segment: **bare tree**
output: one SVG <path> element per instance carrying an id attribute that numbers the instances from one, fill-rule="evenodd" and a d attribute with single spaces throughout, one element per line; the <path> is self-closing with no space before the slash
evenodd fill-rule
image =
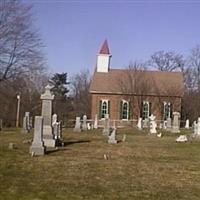
<path id="1" fill-rule="evenodd" d="M 43 66 L 44 62 L 43 55 L 41 51 L 42 43 L 40 39 L 37 31 L 33 28 L 31 12 L 31 7 L 24 4 L 17 0 L 1 0 L 0 3 L 0 82 L 9 79 L 14 78 L 20 75 L 29 73 L 33 71 L 41 70 Z"/>
<path id="2" fill-rule="evenodd" d="M 179 69 L 179 70 L 183 68 L 184 66 L 184 60 L 182 55 L 173 52 L 169 52 L 160 51 L 156 52 L 152 55 L 150 60 L 149 63 L 151 66 L 161 71 L 173 71 Z"/>
<path id="3" fill-rule="evenodd" d="M 192 89 L 198 88 L 198 91 L 200 91 L 200 45 L 196 45 L 191 51 L 191 53 L 188 60 L 188 75 L 190 75 L 193 80 L 194 82 L 195 80 L 195 84 L 193 81 L 193 86 L 194 88 Z"/>
<path id="4" fill-rule="evenodd" d="M 85 114 L 88 116 L 92 115 L 91 114 L 91 103 L 89 89 L 91 79 L 90 75 L 89 70 L 84 70 L 80 72 L 73 76 L 70 82 L 71 83 L 71 87 L 73 103 L 75 114 L 81 115 Z"/>
<path id="5" fill-rule="evenodd" d="M 119 81 L 119 87 L 121 88 L 122 92 L 126 97 L 129 101 L 130 111 L 130 118 L 134 118 L 132 117 L 135 116 L 138 118 L 140 115 L 142 103 L 146 98 L 145 96 L 149 90 L 150 88 L 149 82 L 147 81 L 146 70 L 145 64 L 137 62 L 133 62 L 135 63 L 130 63 L 127 69 L 123 71 L 123 73 Z"/>

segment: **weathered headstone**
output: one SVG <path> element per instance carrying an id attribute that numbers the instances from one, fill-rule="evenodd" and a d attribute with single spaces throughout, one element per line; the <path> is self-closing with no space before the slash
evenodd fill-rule
<path id="1" fill-rule="evenodd" d="M 188 129 L 189 129 L 189 119 L 186 120 L 185 128 Z"/>
<path id="2" fill-rule="evenodd" d="M 54 98 L 54 95 L 52 95 L 51 91 L 50 91 L 52 87 L 49 85 L 48 84 L 45 88 L 45 90 L 44 94 L 42 94 L 40 98 L 42 101 L 42 107 L 43 125 L 43 129 L 44 145 L 48 147 L 55 147 L 55 141 L 52 129 L 52 102 Z"/>
<path id="3" fill-rule="evenodd" d="M 96 113 L 94 123 L 94 129 L 97 129 L 98 127 L 98 115 Z"/>
<path id="4" fill-rule="evenodd" d="M 142 118 L 139 118 L 138 120 L 137 127 L 139 130 L 142 130 Z"/>
<path id="5" fill-rule="evenodd" d="M 23 125 L 21 131 L 23 133 L 28 133 L 30 130 L 28 126 L 28 120 L 27 116 L 24 116 L 23 119 Z"/>
<path id="6" fill-rule="evenodd" d="M 108 143 L 111 144 L 116 144 L 117 143 L 116 136 L 116 128 L 114 128 L 111 133 L 111 134 L 108 135 Z"/>
<path id="7" fill-rule="evenodd" d="M 81 132 L 81 126 L 80 117 L 76 117 L 75 127 L 74 127 L 73 131 L 76 132 Z"/>
<path id="8" fill-rule="evenodd" d="M 173 112 L 173 118 L 172 131 L 171 129 L 172 133 L 180 133 L 179 127 L 180 125 L 179 126 L 179 121 L 180 113 L 178 112 Z"/>
<path id="9" fill-rule="evenodd" d="M 107 114 L 106 113 L 104 121 L 103 134 L 104 135 L 108 136 L 110 133 L 110 124 L 109 115 Z"/>
<path id="10" fill-rule="evenodd" d="M 87 129 L 87 116 L 85 115 L 83 115 L 83 121 L 82 126 L 82 130 L 86 131 Z"/>
<path id="11" fill-rule="evenodd" d="M 150 117 L 149 116 L 150 122 L 150 134 L 156 134 L 157 132 L 156 127 L 157 129 L 157 125 L 155 120 L 156 118 L 152 113 Z"/>
<path id="12" fill-rule="evenodd" d="M 168 117 L 167 120 L 166 130 L 169 131 L 171 131 L 172 127 L 172 121 L 170 117 Z"/>
<path id="13" fill-rule="evenodd" d="M 45 149 L 43 139 L 43 117 L 41 116 L 37 116 L 35 117 L 34 130 L 34 135 L 32 145 L 31 144 L 29 152 L 32 154 L 37 155 L 44 155 L 45 153 Z"/>
<path id="14" fill-rule="evenodd" d="M 27 119 L 27 129 L 30 130 L 30 112 L 25 112 L 25 116 Z"/>

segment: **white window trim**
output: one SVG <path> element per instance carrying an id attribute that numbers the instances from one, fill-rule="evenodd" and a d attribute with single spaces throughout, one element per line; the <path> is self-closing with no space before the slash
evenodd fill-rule
<path id="1" fill-rule="evenodd" d="M 145 103 L 146 104 L 148 105 L 148 113 L 147 111 L 148 115 L 148 118 L 144 118 L 147 119 L 149 118 L 150 110 L 150 105 L 149 101 L 143 101 L 143 107 Z M 142 112 L 144 112 L 143 108 L 142 107 Z"/>
<path id="2" fill-rule="evenodd" d="M 122 116 L 123 118 L 123 107 L 124 103 L 127 103 L 128 107 L 127 105 L 127 118 L 125 119 L 122 118 L 122 122 L 123 121 L 128 121 L 129 119 L 129 101 L 125 100 L 122 100 L 122 112 L 121 110 L 122 114 Z"/>
<path id="3" fill-rule="evenodd" d="M 102 114 L 103 103 L 106 102 L 107 107 L 106 114 L 108 114 L 108 104 L 109 100 L 107 99 L 101 99 L 102 103 L 101 107 L 102 105 L 101 110 L 101 116 Z M 101 117 L 102 120 L 106 119 L 104 118 L 106 117 L 103 118 Z"/>
<path id="4" fill-rule="evenodd" d="M 163 117 L 164 115 L 165 117 L 165 107 L 166 105 L 169 106 L 169 114 L 168 112 L 169 116 L 168 114 L 167 118 L 170 117 L 171 117 L 171 103 L 169 102 L 164 101 L 163 103 L 164 107 Z"/>

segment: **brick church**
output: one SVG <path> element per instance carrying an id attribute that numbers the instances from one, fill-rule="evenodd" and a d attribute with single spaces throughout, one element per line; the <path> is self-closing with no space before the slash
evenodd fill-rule
<path id="1" fill-rule="evenodd" d="M 105 118 L 105 114 L 109 114 L 110 120 L 121 120 L 127 121 L 133 119 L 137 119 L 141 117 L 146 120 L 151 114 L 155 115 L 157 119 L 164 120 L 168 117 L 172 117 L 172 113 L 176 111 L 181 113 L 181 102 L 184 90 L 183 75 L 181 72 L 148 71 L 139 68 L 131 67 L 127 69 L 114 69 L 110 67 L 111 60 L 111 56 L 108 45 L 107 40 L 105 40 L 97 56 L 96 67 L 95 71 L 93 75 L 90 87 L 91 101 L 91 116 L 93 120 L 98 113 L 98 118 L 101 119 Z"/>

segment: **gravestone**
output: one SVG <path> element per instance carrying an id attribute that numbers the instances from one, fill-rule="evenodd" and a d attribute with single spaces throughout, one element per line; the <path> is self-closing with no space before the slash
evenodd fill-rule
<path id="1" fill-rule="evenodd" d="M 25 116 L 27 119 L 27 129 L 30 130 L 30 112 L 25 112 Z"/>
<path id="2" fill-rule="evenodd" d="M 137 127 L 139 130 L 142 130 L 142 118 L 139 118 L 138 120 Z"/>
<path id="3" fill-rule="evenodd" d="M 81 132 L 81 126 L 80 117 L 76 117 L 75 127 L 74 127 L 73 131 L 76 132 Z"/>
<path id="4" fill-rule="evenodd" d="M 149 126 L 149 119 L 145 119 L 143 120 L 142 121 L 142 127 L 144 128 L 148 128 Z"/>
<path id="5" fill-rule="evenodd" d="M 168 117 L 167 120 L 166 129 L 167 131 L 171 131 L 172 127 L 172 122 L 170 117 Z"/>
<path id="6" fill-rule="evenodd" d="M 166 131 L 167 127 L 167 120 L 164 120 L 163 123 L 163 129 L 165 129 Z M 171 119 L 171 118 L 170 117 L 170 119 Z"/>
<path id="7" fill-rule="evenodd" d="M 31 115 L 30 120 L 30 129 L 34 128 L 33 127 L 33 117 Z"/>
<path id="8" fill-rule="evenodd" d="M 59 139 L 58 133 L 59 135 L 58 130 L 59 132 L 58 127 L 59 129 L 57 119 L 57 114 L 53 114 L 52 119 L 52 124 L 54 139 L 56 140 L 56 144 L 57 142 Z"/>
<path id="9" fill-rule="evenodd" d="M 194 133 L 192 134 L 197 135 L 197 124 L 195 120 L 193 123 Z"/>
<path id="10" fill-rule="evenodd" d="M 82 126 L 82 130 L 86 131 L 87 129 L 87 116 L 85 115 L 83 115 L 83 121 Z"/>
<path id="11" fill-rule="evenodd" d="M 28 133 L 30 130 L 28 124 L 28 118 L 29 117 L 25 116 L 23 118 L 23 125 L 21 131 L 21 133 Z"/>
<path id="12" fill-rule="evenodd" d="M 110 123 L 109 116 L 107 113 L 105 116 L 104 122 L 103 135 L 104 135 L 108 136 L 110 133 Z"/>
<path id="13" fill-rule="evenodd" d="M 185 128 L 188 129 L 189 129 L 189 119 L 186 120 Z"/>
<path id="14" fill-rule="evenodd" d="M 179 126 L 179 121 L 180 113 L 178 112 L 173 112 L 173 121 L 172 128 L 171 132 L 174 133 L 180 133 L 179 127 L 180 125 Z"/>
<path id="15" fill-rule="evenodd" d="M 38 155 L 44 155 L 45 153 L 45 149 L 43 139 L 43 117 L 41 116 L 37 116 L 35 117 L 34 130 L 34 135 L 32 145 L 30 147 L 29 151 L 31 154 Z"/>
<path id="16" fill-rule="evenodd" d="M 94 123 L 94 129 L 97 129 L 98 127 L 98 115 L 96 113 Z"/>
<path id="17" fill-rule="evenodd" d="M 126 140 L 126 134 L 123 134 L 122 142 L 125 142 Z"/>
<path id="18" fill-rule="evenodd" d="M 62 121 L 59 121 L 58 124 L 58 139 L 61 140 L 62 140 Z"/>
<path id="19" fill-rule="evenodd" d="M 108 136 L 108 143 L 111 144 L 116 144 L 117 143 L 116 136 L 116 128 L 114 128 L 110 134 Z"/>
<path id="20" fill-rule="evenodd" d="M 54 123 L 57 123 L 57 114 L 53 114 L 52 119 L 52 127 Z"/>
<path id="21" fill-rule="evenodd" d="M 195 125 L 194 129 L 195 131 L 194 132 L 194 136 L 200 138 L 200 118 L 199 116 L 197 123 L 195 121 L 194 127 Z"/>
<path id="22" fill-rule="evenodd" d="M 52 87 L 49 85 L 48 84 L 45 88 L 45 90 L 44 94 L 42 94 L 40 98 L 42 101 L 42 107 L 43 125 L 43 131 L 44 145 L 47 147 L 55 147 L 55 141 L 52 129 L 52 102 L 54 98 L 54 95 L 52 95 L 51 91 L 50 91 Z"/>
<path id="23" fill-rule="evenodd" d="M 180 135 L 177 139 L 176 137 L 176 142 L 187 142 L 188 140 L 186 135 Z"/>
<path id="24" fill-rule="evenodd" d="M 152 113 L 150 117 L 149 116 L 150 122 L 150 134 L 156 134 L 157 132 L 156 127 L 157 129 L 157 125 L 155 120 L 156 118 Z"/>
<path id="25" fill-rule="evenodd" d="M 91 130 L 91 127 L 90 123 L 87 123 L 87 130 Z"/>

